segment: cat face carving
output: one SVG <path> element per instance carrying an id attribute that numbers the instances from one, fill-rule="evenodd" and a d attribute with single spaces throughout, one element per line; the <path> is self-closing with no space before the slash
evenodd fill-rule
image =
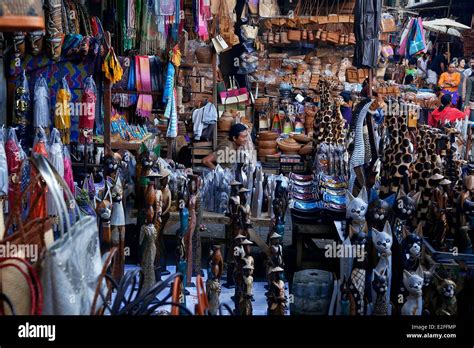
<path id="1" fill-rule="evenodd" d="M 420 192 L 416 193 L 413 191 L 407 194 L 401 188 L 396 201 L 395 208 L 395 212 L 397 217 L 403 220 L 405 220 L 413 216 L 416 210 L 417 205 L 421 194 Z"/>
<path id="2" fill-rule="evenodd" d="M 418 273 L 411 273 L 406 270 L 404 270 L 403 281 L 404 286 L 407 291 L 408 291 L 410 295 L 416 296 L 420 296 L 422 293 L 423 283 L 424 283 L 422 275 Z"/>
<path id="3" fill-rule="evenodd" d="M 393 240 L 391 228 L 389 223 L 387 221 L 382 232 L 377 231 L 376 229 L 372 229 L 372 241 L 375 248 L 380 254 L 390 254 L 390 252 Z"/>
<path id="4" fill-rule="evenodd" d="M 408 232 L 405 226 L 403 233 L 404 238 L 402 244 L 405 254 L 409 255 L 413 258 L 417 258 L 421 256 L 422 239 L 423 231 L 423 226 L 421 222 L 413 233 Z"/>
<path id="5" fill-rule="evenodd" d="M 374 190 L 371 195 L 371 199 L 369 204 L 367 213 L 366 218 L 369 223 L 373 225 L 380 225 L 380 229 L 383 223 L 389 219 L 390 219 L 392 212 L 393 204 L 394 206 L 396 196 L 394 194 L 384 199 L 380 199 Z"/>
<path id="6" fill-rule="evenodd" d="M 367 192 L 365 187 L 363 187 L 356 199 L 350 192 L 346 191 L 346 218 L 358 221 L 364 220 L 367 212 L 368 206 L 368 201 Z"/>
<path id="7" fill-rule="evenodd" d="M 388 281 L 387 277 L 385 273 L 385 268 L 383 271 L 379 273 L 375 270 L 374 271 L 374 278 L 372 282 L 372 286 L 374 290 L 377 294 L 382 294 L 386 293 L 388 286 Z"/>

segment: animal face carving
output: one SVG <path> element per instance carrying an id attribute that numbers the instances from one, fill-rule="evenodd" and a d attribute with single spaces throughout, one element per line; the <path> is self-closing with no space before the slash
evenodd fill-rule
<path id="1" fill-rule="evenodd" d="M 391 249 L 393 239 L 390 225 L 387 221 L 382 232 L 377 231 L 376 229 L 372 229 L 373 233 L 372 236 L 372 240 L 375 247 L 378 252 L 382 254 L 389 254 Z"/>
<path id="2" fill-rule="evenodd" d="M 415 213 L 417 204 L 420 197 L 420 192 L 416 193 L 413 191 L 407 194 L 401 188 L 397 197 L 395 208 L 396 216 L 403 220 L 410 218 Z"/>
<path id="3" fill-rule="evenodd" d="M 392 209 L 395 202 L 395 194 L 392 195 L 384 199 L 379 198 L 376 192 L 373 192 L 371 196 L 371 200 L 368 207 L 368 211 L 366 217 L 367 221 L 372 224 L 375 225 L 381 224 L 386 221 L 389 220 L 392 214 Z"/>
<path id="4" fill-rule="evenodd" d="M 346 191 L 346 217 L 355 220 L 359 221 L 364 220 L 367 212 L 368 205 L 368 201 L 367 192 L 364 186 L 363 188 L 359 193 L 356 199 L 349 191 Z"/>
<path id="5" fill-rule="evenodd" d="M 409 233 L 405 227 L 404 232 L 404 239 L 402 243 L 405 253 L 410 255 L 411 257 L 416 258 L 420 257 L 421 253 L 422 239 L 423 229 L 423 225 L 420 223 L 417 228 L 413 233 Z"/>
<path id="6" fill-rule="evenodd" d="M 411 273 L 405 270 L 404 269 L 403 282 L 404 286 L 409 293 L 410 295 L 419 296 L 422 294 L 423 280 L 423 276 L 417 273 Z"/>
<path id="7" fill-rule="evenodd" d="M 383 271 L 379 273 L 375 270 L 374 271 L 374 278 L 372 282 L 372 284 L 374 291 L 378 294 L 385 294 L 388 288 L 388 281 L 387 277 L 385 273 L 385 268 Z"/>

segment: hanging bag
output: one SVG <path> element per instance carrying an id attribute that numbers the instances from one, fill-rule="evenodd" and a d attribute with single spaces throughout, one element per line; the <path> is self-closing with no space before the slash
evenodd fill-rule
<path id="1" fill-rule="evenodd" d="M 259 3 L 259 13 L 260 17 L 269 18 L 278 16 L 280 11 L 278 5 L 277 0 L 260 0 Z"/>
<path id="2" fill-rule="evenodd" d="M 60 236 L 45 252 L 42 264 L 41 280 L 44 292 L 44 315 L 84 315 L 90 313 L 92 304 L 103 265 L 100 254 L 98 229 L 96 220 L 90 216 L 82 216 L 73 196 L 66 183 L 44 156 L 34 155 L 30 160 L 37 169 L 48 187 L 58 211 L 59 217 Z M 102 304 L 101 300 L 98 306 Z"/>

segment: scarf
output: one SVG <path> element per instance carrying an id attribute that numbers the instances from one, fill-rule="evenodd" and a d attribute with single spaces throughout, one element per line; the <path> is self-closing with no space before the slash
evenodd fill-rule
<path id="1" fill-rule="evenodd" d="M 94 81 L 91 75 L 84 80 L 84 88 L 82 98 L 83 107 L 85 107 L 85 115 L 80 115 L 79 122 L 79 128 L 82 129 L 92 130 L 94 126 L 95 114 L 95 108 L 97 100 L 97 96 L 96 93 L 97 89 Z"/>
<path id="2" fill-rule="evenodd" d="M 130 50 L 135 47 L 136 39 L 136 0 L 127 0 L 127 6 L 125 22 L 126 22 L 124 29 L 124 51 Z"/>
<path id="3" fill-rule="evenodd" d="M 178 119 L 176 103 L 176 89 L 174 89 L 172 94 L 168 101 L 165 111 L 164 116 L 169 119 L 169 122 L 167 132 L 167 137 L 170 138 L 176 138 L 177 136 L 177 127 Z"/>
<path id="4" fill-rule="evenodd" d="M 130 58 L 130 62 L 129 75 L 128 79 L 127 90 L 132 91 L 133 91 L 137 90 L 136 85 L 136 78 L 135 59 Z M 133 105 L 137 103 L 138 97 L 136 94 L 131 94 L 129 95 L 128 96 L 128 105 L 126 106 L 129 106 Z"/>
<path id="5" fill-rule="evenodd" d="M 49 90 L 46 79 L 42 76 L 36 80 L 34 91 L 34 119 L 33 124 L 35 128 L 42 127 L 47 129 L 50 125 L 50 107 Z"/>
<path id="6" fill-rule="evenodd" d="M 73 194 L 75 195 L 75 188 L 73 176 L 72 163 L 69 151 L 66 145 L 63 149 L 64 155 L 64 179 L 67 185 Z"/>
<path id="7" fill-rule="evenodd" d="M 145 56 L 135 56 L 136 62 L 137 89 L 140 92 L 151 92 L 151 85 L 150 62 L 149 57 Z M 136 114 L 141 117 L 149 118 L 151 115 L 153 104 L 153 99 L 151 95 L 146 95 L 140 94 L 138 100 Z"/>
<path id="8" fill-rule="evenodd" d="M 0 131 L 0 198 L 8 194 L 8 169 L 7 160 L 3 136 L 4 138 L 4 130 L 3 125 Z"/>
<path id="9" fill-rule="evenodd" d="M 166 103 L 168 99 L 171 95 L 173 91 L 174 87 L 175 68 L 173 64 L 169 61 L 167 69 L 167 73 L 164 90 L 163 93 L 163 103 Z"/>

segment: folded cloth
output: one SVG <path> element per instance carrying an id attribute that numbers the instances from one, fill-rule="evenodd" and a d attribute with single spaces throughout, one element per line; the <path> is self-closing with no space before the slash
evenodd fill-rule
<path id="1" fill-rule="evenodd" d="M 205 106 L 194 110 L 192 115 L 193 125 L 193 132 L 195 141 L 200 139 L 205 128 L 206 128 L 210 125 L 216 124 L 217 120 L 217 110 L 214 104 L 208 102 Z"/>

